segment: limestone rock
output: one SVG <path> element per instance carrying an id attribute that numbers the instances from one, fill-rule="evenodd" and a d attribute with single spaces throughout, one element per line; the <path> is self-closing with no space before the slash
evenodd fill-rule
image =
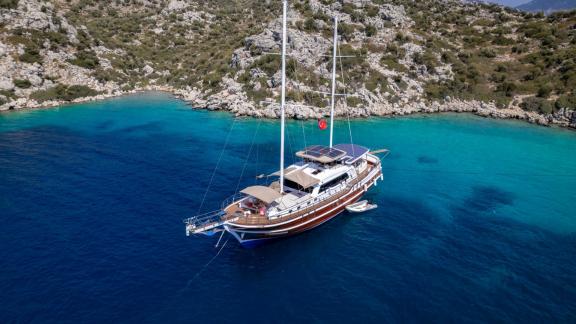
<path id="1" fill-rule="evenodd" d="M 11 79 L 4 76 L 2 77 L 0 77 L 0 90 L 4 90 L 9 91 L 13 90 L 16 87 Z"/>
<path id="2" fill-rule="evenodd" d="M 143 71 L 145 75 L 149 75 L 153 73 L 154 71 L 154 69 L 148 64 L 143 67 Z"/>

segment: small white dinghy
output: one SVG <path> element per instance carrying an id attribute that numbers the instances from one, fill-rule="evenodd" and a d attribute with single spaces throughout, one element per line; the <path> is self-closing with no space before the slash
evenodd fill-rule
<path id="1" fill-rule="evenodd" d="M 376 204 L 370 204 L 369 205 L 368 200 L 363 200 L 346 206 L 346 209 L 350 212 L 355 213 L 359 213 L 367 211 L 374 209 L 378 207 Z"/>

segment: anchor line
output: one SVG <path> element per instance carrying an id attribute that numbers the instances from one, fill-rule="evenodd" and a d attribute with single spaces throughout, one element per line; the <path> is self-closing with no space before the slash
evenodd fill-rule
<path id="1" fill-rule="evenodd" d="M 185 289 L 188 289 L 189 287 L 196 278 L 218 257 L 224 248 L 227 244 L 229 240 L 229 237 L 224 243 L 222 246 L 214 256 L 210 259 L 208 263 L 207 263 L 188 281 L 186 286 Z"/>

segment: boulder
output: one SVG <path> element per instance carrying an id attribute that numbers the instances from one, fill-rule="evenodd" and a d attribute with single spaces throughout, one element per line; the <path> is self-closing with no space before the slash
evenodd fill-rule
<path id="1" fill-rule="evenodd" d="M 0 77 L 0 90 L 4 90 L 9 91 L 14 90 L 15 86 L 11 78 L 5 77 Z"/>

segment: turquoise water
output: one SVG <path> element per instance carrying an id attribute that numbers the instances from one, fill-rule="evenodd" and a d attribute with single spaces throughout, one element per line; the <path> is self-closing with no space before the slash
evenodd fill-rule
<path id="1" fill-rule="evenodd" d="M 234 118 L 230 114 L 194 110 L 180 101 L 163 94 L 151 93 L 53 109 L 0 114 L 0 264 L 0 321 L 85 322 L 237 321 L 248 317 L 258 322 L 303 320 L 310 321 L 556 321 L 576 321 L 576 131 L 539 127 L 516 121 L 489 120 L 469 115 L 450 114 L 352 121 L 353 142 L 375 149 L 388 148 L 392 152 L 383 162 L 385 180 L 367 195 L 380 206 L 376 211 L 356 216 L 346 214 L 314 231 L 253 250 L 245 250 L 231 239 L 214 261 L 216 238 L 186 238 L 181 220 L 198 212 L 214 209 L 237 188 L 256 183 L 255 175 L 274 172 L 278 167 L 278 121 Z M 288 162 L 293 160 L 292 152 L 308 144 L 327 144 L 328 132 L 318 130 L 315 121 L 289 121 L 287 135 Z M 337 121 L 336 142 L 350 142 L 347 122 Z M 228 142 L 204 204 L 202 199 L 227 138 Z"/>

